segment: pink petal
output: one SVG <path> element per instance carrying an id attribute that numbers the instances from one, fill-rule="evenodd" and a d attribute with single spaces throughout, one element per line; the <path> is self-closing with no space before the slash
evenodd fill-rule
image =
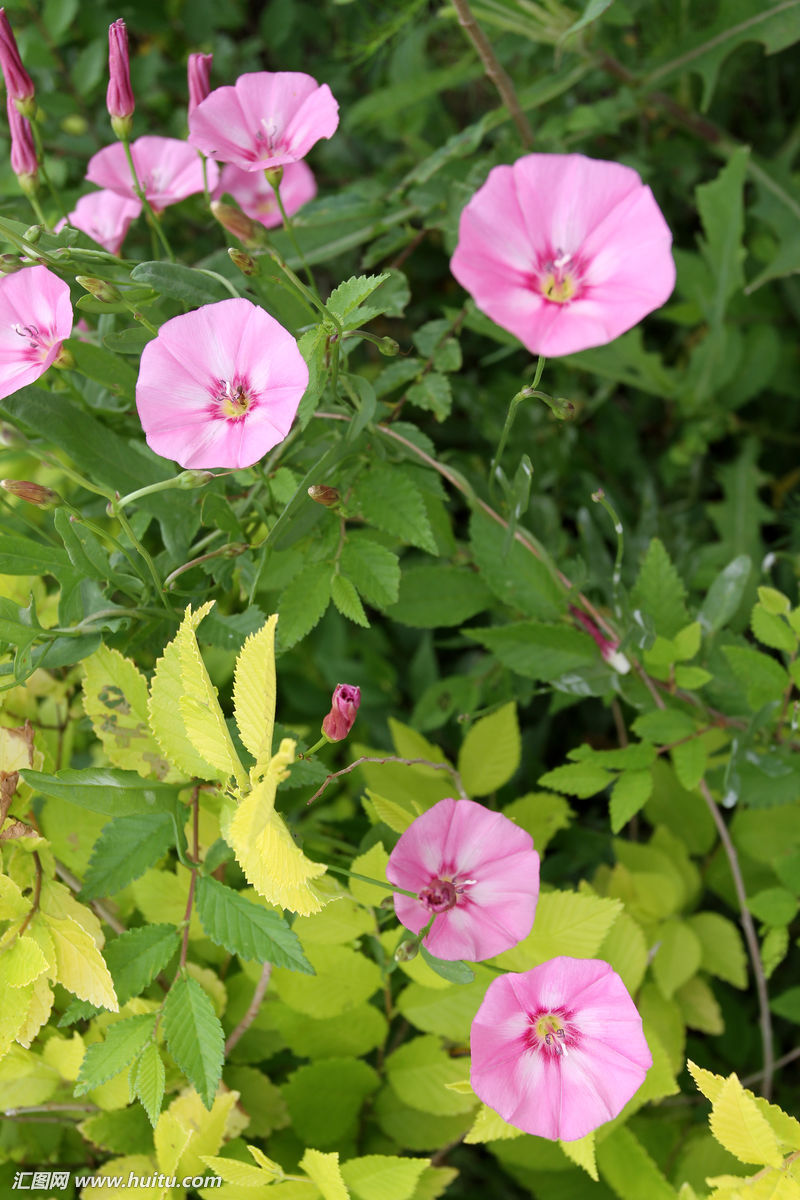
<path id="1" fill-rule="evenodd" d="M 141 211 L 141 202 L 136 198 L 126 197 L 108 188 L 80 197 L 74 210 L 69 215 L 69 223 L 84 233 L 113 254 L 118 254 L 132 221 L 138 217 Z"/>
<path id="2" fill-rule="evenodd" d="M 218 200 L 226 193 L 232 195 L 245 214 L 268 228 L 279 227 L 283 222 L 273 190 L 261 171 L 246 171 L 229 163 L 222 170 L 213 198 Z M 287 164 L 284 168 L 279 190 L 286 214 L 290 217 L 315 196 L 317 188 L 313 173 L 304 161 L 299 161 Z"/>
<path id="3" fill-rule="evenodd" d="M 8 396 L 38 379 L 52 364 L 60 351 L 63 340 L 69 337 L 72 328 L 73 314 L 68 285 L 44 266 L 37 265 L 0 278 L 0 397 Z M 29 335 L 25 333 L 26 328 L 34 331 Z"/>
<path id="4" fill-rule="evenodd" d="M 202 164 L 197 154 L 189 144 L 179 139 L 154 136 L 144 136 L 131 143 L 130 150 L 138 179 L 150 204 L 157 211 L 202 191 L 204 186 Z M 89 160 L 86 179 L 129 198 L 136 199 L 130 170 L 122 143 L 117 143 L 101 150 Z M 218 181 L 218 169 L 214 163 L 208 165 L 208 183 L 212 190 Z"/>

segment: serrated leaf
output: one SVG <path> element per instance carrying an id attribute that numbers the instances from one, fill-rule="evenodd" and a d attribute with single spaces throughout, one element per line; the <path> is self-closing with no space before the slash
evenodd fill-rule
<path id="1" fill-rule="evenodd" d="M 143 778 L 134 772 L 108 768 L 89 767 L 84 769 L 64 768 L 52 775 L 28 769 L 20 773 L 27 784 L 43 794 L 88 810 L 114 817 L 145 812 L 169 812 L 174 810 L 177 786 Z"/>
<path id="2" fill-rule="evenodd" d="M 331 597 L 336 608 L 345 617 L 361 627 L 368 628 L 370 624 L 355 587 L 351 580 L 339 572 L 333 576 L 331 583 Z"/>
<path id="3" fill-rule="evenodd" d="M 760 586 L 757 590 L 759 601 L 766 611 L 773 614 L 788 614 L 790 609 L 790 602 L 788 597 L 782 592 L 771 587 L 764 586 Z"/>
<path id="4" fill-rule="evenodd" d="M 362 530 L 348 533 L 341 557 L 342 571 L 350 578 L 367 603 L 381 610 L 396 601 L 399 593 L 400 573 L 399 561 L 396 554 L 377 542 L 367 533 Z"/>
<path id="5" fill-rule="evenodd" d="M 70 917 L 58 918 L 48 916 L 44 923 L 53 941 L 58 982 L 81 999 L 114 1012 L 118 1012 L 118 1003 L 112 979 L 105 962 L 90 933 Z"/>
<path id="6" fill-rule="evenodd" d="M 336 317 L 343 322 L 385 281 L 389 278 L 389 274 L 385 272 L 377 275 L 352 277 L 337 286 L 331 293 L 326 303 L 326 308 Z"/>
<path id="7" fill-rule="evenodd" d="M 296 843 L 282 818 L 275 810 L 275 797 L 278 783 L 288 775 L 287 768 L 294 758 L 295 744 L 291 739 L 284 739 L 270 762 L 263 779 L 240 804 L 231 823 L 227 838 L 248 881 L 258 893 L 271 902 L 305 915 L 319 911 L 324 904 L 310 882 L 325 873 L 326 867 L 307 858 Z"/>
<path id="8" fill-rule="evenodd" d="M 702 957 L 701 961 L 703 969 L 716 977 L 724 980 L 741 989 L 747 987 L 747 959 L 739 928 L 720 914 L 709 912 L 700 912 L 689 917 L 688 923 L 700 941 Z"/>
<path id="9" fill-rule="evenodd" d="M 176 1063 L 196 1089 L 207 1109 L 211 1109 L 221 1076 L 224 1053 L 224 1037 L 222 1028 L 210 998 L 198 982 L 189 975 L 183 975 L 173 984 L 165 1000 L 163 1010 L 163 1028 L 169 1050 Z"/>
<path id="10" fill-rule="evenodd" d="M 681 785 L 688 790 L 692 790 L 697 787 L 705 772 L 708 754 L 706 744 L 702 737 L 695 737 L 671 748 L 670 754 L 675 772 Z"/>
<path id="11" fill-rule="evenodd" d="M 104 946 L 104 955 L 112 977 L 120 1004 L 124 1006 L 130 998 L 139 995 L 166 966 L 179 947 L 180 933 L 176 926 L 167 924 L 151 924 L 125 931 Z"/>
<path id="12" fill-rule="evenodd" d="M 531 621 L 485 628 L 468 628 L 463 630 L 464 636 L 479 643 L 497 657 L 501 663 L 522 676 L 545 682 L 554 681 L 565 675 L 589 666 L 599 660 L 599 653 L 595 644 L 588 635 L 564 625 L 552 625 Z"/>
<path id="13" fill-rule="evenodd" d="M 289 649 L 307 635 L 320 622 L 330 603 L 333 568 L 328 563 L 311 563 L 296 576 L 281 595 L 279 605 L 278 643 L 281 651 Z"/>
<path id="14" fill-rule="evenodd" d="M 459 752 L 458 769 L 467 792 L 474 796 L 485 796 L 499 788 L 509 781 L 519 767 L 521 755 L 521 742 L 515 701 L 502 706 L 493 713 L 476 721 L 469 729 Z"/>
<path id="15" fill-rule="evenodd" d="M 597 1164 L 601 1178 L 618 1197 L 639 1196 L 652 1200 L 677 1200 L 677 1194 L 664 1176 L 656 1163 L 627 1126 L 618 1126 L 597 1144 L 596 1150 Z"/>
<path id="16" fill-rule="evenodd" d="M 283 918 L 241 895 L 209 876 L 202 876 L 197 883 L 196 894 L 198 914 L 207 936 L 215 943 L 246 960 L 271 963 L 276 966 L 313 974 L 313 969 L 304 954 L 299 939 Z"/>
<path id="17" fill-rule="evenodd" d="M 470 521 L 470 543 L 474 559 L 486 583 L 501 601 L 517 611 L 533 618 L 554 619 L 566 612 L 567 602 L 565 591 L 543 563 L 514 539 L 507 549 L 500 527 L 482 511 L 475 510 Z"/>
<path id="18" fill-rule="evenodd" d="M 277 1172 L 269 1171 L 257 1166 L 233 1158 L 209 1155 L 201 1155 L 202 1161 L 220 1178 L 226 1183 L 237 1189 L 237 1195 L 241 1195 L 243 1189 L 255 1189 L 274 1184 L 280 1176 Z"/>
<path id="19" fill-rule="evenodd" d="M 83 706 L 110 762 L 119 767 L 135 770 L 141 775 L 164 779 L 169 775 L 169 766 L 149 728 L 147 681 L 133 662 L 114 649 L 104 645 L 82 662 L 85 674 L 82 691 Z"/>
<path id="20" fill-rule="evenodd" d="M 158 1046 L 154 1041 L 145 1047 L 136 1065 L 133 1083 L 135 1094 L 141 1102 L 151 1124 L 154 1128 L 160 1116 L 165 1087 L 165 1068 Z"/>
<path id="21" fill-rule="evenodd" d="M 277 613 L 268 617 L 262 628 L 247 638 L 237 659 L 234 674 L 234 709 L 237 726 L 243 744 L 255 759 L 254 777 L 259 778 L 271 755 L 276 700 L 275 633 Z"/>
<path id="22" fill-rule="evenodd" d="M 0 957 L 0 988 L 9 988 L 16 989 L 23 988 L 32 983 L 48 970 L 48 962 L 38 943 L 33 938 L 23 935 L 14 938 L 10 945 L 4 946 Z M 6 1000 L 14 1000 L 6 994 Z"/>
<path id="23" fill-rule="evenodd" d="M 660 943 L 653 962 L 653 971 L 660 990 L 665 997 L 671 998 L 675 991 L 694 975 L 700 967 L 702 959 L 702 952 L 700 940 L 689 925 L 677 919 L 671 919 L 664 924 L 659 931 L 658 936 Z"/>
<path id="24" fill-rule="evenodd" d="M 416 483 L 399 467 L 377 462 L 360 475 L 353 490 L 353 503 L 368 523 L 408 544 L 416 546 L 434 555 L 438 553 L 422 495 Z"/>
<path id="25" fill-rule="evenodd" d="M 387 610 L 390 617 L 403 624 L 418 628 L 448 627 L 460 624 L 490 606 L 492 602 L 492 595 L 480 576 L 472 571 L 450 565 L 425 564 L 403 571 L 397 602 Z"/>
<path id="26" fill-rule="evenodd" d="M 781 615 L 768 611 L 762 604 L 756 604 L 753 609 L 751 615 L 751 628 L 754 635 L 763 645 L 791 654 L 796 653 L 798 642 L 797 636 Z"/>
<path id="27" fill-rule="evenodd" d="M 437 1115 L 453 1115 L 470 1111 L 476 1105 L 475 1095 L 462 1095 L 446 1088 L 446 1084 L 463 1079 L 464 1063 L 448 1055 L 437 1036 L 427 1035 L 410 1039 L 386 1058 L 386 1073 L 392 1087 L 403 1102 L 414 1108 Z"/>
<path id="28" fill-rule="evenodd" d="M 326 1153 L 308 1148 L 300 1161 L 300 1167 L 318 1187 L 324 1200 L 349 1200 L 349 1193 L 345 1185 L 339 1165 L 339 1152 Z"/>
<path id="29" fill-rule="evenodd" d="M 148 1013 L 130 1017 L 112 1024 L 106 1031 L 104 1040 L 89 1046 L 82 1061 L 74 1094 L 80 1097 L 122 1071 L 132 1062 L 151 1038 L 156 1025 L 157 1013 Z"/>
<path id="30" fill-rule="evenodd" d="M 591 1131 L 590 1133 L 579 1139 L 568 1142 L 559 1141 L 560 1146 L 567 1158 L 586 1171 L 589 1176 L 597 1182 L 599 1179 L 596 1162 L 595 1139 L 595 1132 Z"/>
<path id="31" fill-rule="evenodd" d="M 366 800 L 380 821 L 384 822 L 394 832 L 402 834 L 422 811 L 418 806 L 413 810 L 405 804 L 387 799 L 368 788 L 366 792 Z"/>
<path id="32" fill-rule="evenodd" d="M 402 1157 L 375 1154 L 350 1159 L 342 1165 L 341 1173 L 354 1200 L 407 1200 L 411 1200 L 418 1182 L 429 1163 L 429 1159 Z"/>
<path id="33" fill-rule="evenodd" d="M 612 833 L 618 833 L 631 818 L 635 814 L 640 811 L 649 798 L 653 790 L 653 778 L 651 770 L 631 770 L 621 773 L 612 789 L 609 810 Z"/>
<path id="34" fill-rule="evenodd" d="M 734 646 L 723 646 L 723 651 L 737 679 L 746 691 L 748 703 L 755 712 L 764 705 L 780 700 L 789 682 L 789 676 L 783 667 L 771 656 L 748 647 Z"/>
<path id="35" fill-rule="evenodd" d="M 753 1099 L 749 1097 L 736 1076 L 732 1075 L 725 1080 L 716 1097 L 709 1120 L 712 1133 L 723 1146 L 741 1162 L 777 1167 L 782 1165 L 783 1159 L 776 1136 L 765 1118 L 758 1109 Z"/>
<path id="36" fill-rule="evenodd" d="M 213 601 L 209 601 L 194 612 L 188 605 L 174 642 L 177 646 L 182 692 L 179 698 L 179 709 L 188 740 L 194 748 L 214 769 L 214 777 L 224 782 L 231 777 L 235 778 L 240 788 L 247 786 L 247 776 L 235 750 L 213 685 L 201 656 L 195 633 L 196 628 L 213 605 Z"/>
<path id="37" fill-rule="evenodd" d="M 106 824 L 95 844 L 82 888 L 82 898 L 87 899 L 113 895 L 141 875 L 164 855 L 174 842 L 174 828 L 171 816 L 166 813 L 144 813 L 119 817 Z"/>
<path id="38" fill-rule="evenodd" d="M 423 410 L 432 412 L 437 421 L 442 422 L 449 416 L 452 406 L 452 391 L 449 379 L 439 371 L 429 371 L 420 380 L 409 387 L 407 393 L 408 402 Z M 444 369 L 453 369 L 448 367 Z"/>
<path id="39" fill-rule="evenodd" d="M 540 894 L 537 906 L 536 918 L 532 932 L 516 946 L 496 957 L 492 962 L 510 971 L 526 971 L 550 958 L 561 955 L 583 958 L 594 958 L 623 907 L 619 900 L 602 898 L 596 895 L 563 891 L 553 891 Z"/>
<path id="40" fill-rule="evenodd" d="M 686 589 L 672 562 L 664 545 L 658 538 L 653 538 L 642 562 L 631 596 L 631 606 L 640 609 L 651 618 L 656 632 L 666 638 L 671 638 L 688 623 L 688 614 L 685 603 Z"/>
<path id="41" fill-rule="evenodd" d="M 583 798 L 587 798 L 605 789 L 612 781 L 613 777 L 609 772 L 592 762 L 578 762 L 563 765 L 545 773 L 538 782 L 557 791 Z"/>

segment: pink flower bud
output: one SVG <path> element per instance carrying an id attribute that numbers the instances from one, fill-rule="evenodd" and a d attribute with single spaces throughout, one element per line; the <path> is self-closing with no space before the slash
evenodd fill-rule
<path id="1" fill-rule="evenodd" d="M 210 74 L 213 58 L 212 54 L 193 53 L 188 58 L 188 86 L 189 96 L 188 113 L 190 117 L 196 107 L 210 94 Z"/>
<path id="2" fill-rule="evenodd" d="M 606 638 L 588 616 L 574 606 L 570 606 L 570 613 L 583 627 L 589 634 L 598 646 L 605 662 L 609 665 L 619 674 L 626 674 L 630 669 L 630 664 L 625 655 L 618 650 L 619 640 Z"/>
<path id="3" fill-rule="evenodd" d="M 124 19 L 119 19 L 109 26 L 109 81 L 107 91 L 107 108 L 113 124 L 115 120 L 129 121 L 135 109 L 135 103 L 130 78 L 128 39 Z M 118 126 L 114 125 L 116 135 L 121 136 Z"/>
<path id="4" fill-rule="evenodd" d="M 24 68 L 19 53 L 14 35 L 4 9 L 0 7 L 0 65 L 4 78 L 9 99 L 22 104 L 27 111 L 26 115 L 32 115 L 30 103 L 34 96 L 34 83 Z"/>
<path id="5" fill-rule="evenodd" d="M 322 723 L 322 733 L 328 741 L 333 742 L 342 740 L 347 737 L 355 721 L 360 702 L 360 688 L 345 684 L 338 684 L 333 692 L 331 711 L 326 715 Z"/>
<path id="6" fill-rule="evenodd" d="M 36 178 L 38 166 L 30 123 L 27 118 L 19 113 L 9 91 L 7 98 L 7 109 L 11 138 L 11 167 L 23 186 Z"/>
<path id="7" fill-rule="evenodd" d="M 18 480 L 0 480 L 0 486 L 9 493 L 37 507 L 45 509 L 60 505 L 62 501 L 58 493 L 51 489 L 31 481 L 19 481 Z"/>

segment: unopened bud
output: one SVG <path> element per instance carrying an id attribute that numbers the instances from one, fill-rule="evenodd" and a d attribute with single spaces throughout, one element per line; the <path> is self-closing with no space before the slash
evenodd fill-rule
<path id="1" fill-rule="evenodd" d="M 238 269 L 246 276 L 253 276 L 259 273 L 259 263 L 250 255 L 236 248 L 229 248 L 228 253 L 231 260 Z"/>
<path id="2" fill-rule="evenodd" d="M 248 543 L 240 543 L 230 543 L 222 549 L 221 556 L 227 558 L 234 558 L 247 551 L 250 548 Z"/>
<path id="3" fill-rule="evenodd" d="M 322 722 L 321 733 L 330 742 L 338 742 L 347 737 L 355 721 L 360 703 L 361 693 L 359 687 L 345 684 L 338 684 L 333 691 L 331 709 Z"/>
<path id="4" fill-rule="evenodd" d="M 216 200 L 211 202 L 210 207 L 212 214 L 224 229 L 247 246 L 256 246 L 266 244 L 266 233 L 264 227 L 247 216 L 239 209 L 229 204 Z"/>
<path id="5" fill-rule="evenodd" d="M 113 132 L 118 139 L 123 142 L 129 142 L 133 125 L 133 120 L 132 116 L 112 116 L 110 122 Z"/>
<path id="6" fill-rule="evenodd" d="M 337 505 L 340 501 L 340 494 L 337 488 L 325 485 L 312 485 L 307 490 L 309 497 L 317 503 L 327 508 L 331 508 Z"/>
<path id="7" fill-rule="evenodd" d="M 419 951 L 419 943 L 417 939 L 407 939 L 400 943 L 394 953 L 394 959 L 398 962 L 406 962 L 410 961 L 416 957 Z"/>
<path id="8" fill-rule="evenodd" d="M 0 274 L 11 274 L 21 269 L 23 264 L 19 256 L 11 253 L 0 254 Z"/>
<path id="9" fill-rule="evenodd" d="M 204 470 L 186 470 L 176 477 L 175 485 L 182 490 L 190 490 L 204 485 L 216 477 L 212 471 Z"/>
<path id="10" fill-rule="evenodd" d="M 265 169 L 264 174 L 267 181 L 273 188 L 277 189 L 282 181 L 283 175 L 283 166 L 279 166 Z"/>
<path id="11" fill-rule="evenodd" d="M 95 298 L 104 303 L 116 303 L 120 301 L 121 294 L 118 288 L 108 281 L 95 277 L 77 275 L 76 282 Z"/>
<path id="12" fill-rule="evenodd" d="M 387 357 L 393 357 L 398 355 L 400 351 L 400 347 L 397 341 L 390 337 L 383 337 L 376 343 L 381 354 Z"/>
<path id="13" fill-rule="evenodd" d="M 25 241 L 34 244 L 38 242 L 44 230 L 42 225 L 37 224 L 29 227 L 25 232 L 24 237 Z"/>
<path id="14" fill-rule="evenodd" d="M 45 509 L 61 505 L 63 501 L 59 494 L 53 490 L 31 481 L 20 481 L 7 479 L 0 481 L 0 485 L 9 493 L 39 508 Z"/>
<path id="15" fill-rule="evenodd" d="M 394 898 L 392 894 L 387 894 L 380 902 L 378 906 L 380 909 L 390 911 L 394 909 Z"/>
<path id="16" fill-rule="evenodd" d="M 52 365 L 61 369 L 71 369 L 76 366 L 74 357 L 70 351 L 62 345 Z"/>

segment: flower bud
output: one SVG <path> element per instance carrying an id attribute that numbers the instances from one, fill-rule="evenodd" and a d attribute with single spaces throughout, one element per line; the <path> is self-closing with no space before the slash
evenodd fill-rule
<path id="1" fill-rule="evenodd" d="M 389 893 L 380 901 L 378 907 L 381 909 L 387 911 L 392 911 L 394 908 L 394 899 L 393 894 Z"/>
<path id="2" fill-rule="evenodd" d="M 410 961 L 417 956 L 419 949 L 419 943 L 418 939 L 407 939 L 400 943 L 394 953 L 394 960 L 401 963 Z"/>
<path id="3" fill-rule="evenodd" d="M 34 90 L 33 81 L 23 66 L 14 35 L 4 9 L 0 7 L 0 65 L 4 78 L 9 99 L 14 102 L 18 111 L 26 117 L 32 117 L 35 111 Z"/>
<path id="4" fill-rule="evenodd" d="M 117 303 L 121 298 L 121 293 L 115 285 L 106 280 L 80 275 L 76 277 L 76 282 L 95 298 L 105 303 Z"/>
<path id="5" fill-rule="evenodd" d="M 238 269 L 246 276 L 258 275 L 260 269 L 259 264 L 252 256 L 236 248 L 229 248 L 228 253 L 231 260 Z"/>
<path id="6" fill-rule="evenodd" d="M 242 242 L 247 246 L 257 246 L 266 244 L 266 234 L 263 226 L 249 218 L 237 208 L 221 201 L 213 200 L 210 205 L 212 214 L 225 230 Z"/>
<path id="7" fill-rule="evenodd" d="M 330 742 L 340 741 L 347 737 L 355 721 L 360 702 L 360 688 L 355 686 L 338 684 L 333 692 L 331 711 L 327 714 L 322 723 L 321 731 L 324 737 Z"/>
<path id="8" fill-rule="evenodd" d="M 264 174 L 267 181 L 276 191 L 279 187 L 283 177 L 283 166 L 276 166 L 278 167 L 267 168 L 264 170 Z"/>
<path id="9" fill-rule="evenodd" d="M 11 140 L 11 152 L 10 157 L 12 169 L 18 179 L 23 190 L 27 191 L 35 185 L 38 169 L 38 163 L 30 123 L 27 118 L 19 113 L 9 92 L 7 99 L 7 109 Z"/>
<path id="10" fill-rule="evenodd" d="M 213 54 L 194 53 L 189 56 L 187 69 L 188 75 L 188 89 L 189 95 L 188 114 L 190 117 L 195 108 L 210 94 L 210 72 L 213 59 Z"/>
<path id="11" fill-rule="evenodd" d="M 180 489 L 187 490 L 203 486 L 215 477 L 214 472 L 206 470 L 190 469 L 182 472 L 176 477 L 177 485 Z"/>
<path id="12" fill-rule="evenodd" d="M 20 258 L 17 254 L 9 253 L 0 254 L 0 274 L 10 274 L 14 273 L 22 268 L 23 264 Z"/>
<path id="13" fill-rule="evenodd" d="M 52 365 L 57 368 L 64 369 L 73 369 L 76 365 L 74 357 L 70 351 L 63 345 L 62 345 Z"/>
<path id="14" fill-rule="evenodd" d="M 38 223 L 27 228 L 24 235 L 25 241 L 32 244 L 36 244 L 44 231 L 43 226 Z"/>
<path id="15" fill-rule="evenodd" d="M 109 26 L 109 81 L 107 89 L 107 107 L 115 133 L 120 140 L 128 140 L 132 126 L 131 118 L 135 108 L 135 103 L 130 78 L 128 39 L 124 19 L 119 19 Z"/>
<path id="16" fill-rule="evenodd" d="M 398 355 L 400 351 L 400 347 L 397 341 L 390 337 L 383 337 L 377 344 L 380 353 L 384 356 L 389 357 L 393 357 Z"/>
<path id="17" fill-rule="evenodd" d="M 61 505 L 63 502 L 58 493 L 51 489 L 30 481 L 7 480 L 0 480 L 0 485 L 9 493 L 39 508 L 45 509 Z"/>
<path id="18" fill-rule="evenodd" d="M 625 655 L 618 650 L 619 640 L 606 638 L 591 619 L 575 606 L 569 605 L 569 611 L 575 619 L 589 634 L 598 646 L 604 660 L 615 671 L 619 674 L 626 674 L 630 669 L 630 663 Z"/>
<path id="19" fill-rule="evenodd" d="M 340 494 L 337 488 L 324 485 L 312 485 L 307 490 L 309 497 L 317 503 L 327 508 L 331 508 L 337 505 L 340 500 Z"/>

